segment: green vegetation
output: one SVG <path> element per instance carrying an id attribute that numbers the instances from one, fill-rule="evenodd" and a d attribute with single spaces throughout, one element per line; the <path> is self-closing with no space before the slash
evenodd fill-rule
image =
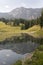
<path id="1" fill-rule="evenodd" d="M 9 38 L 16 35 L 17 36 L 21 35 L 21 33 L 26 33 L 33 36 L 34 37 L 39 38 L 43 38 L 43 12 L 42 10 L 41 16 L 39 18 L 30 20 L 20 19 L 9 20 L 4 18 L 1 18 L 0 21 L 0 41 L 3 41 L 4 39 Z M 42 29 L 41 30 L 41 28 L 42 28 Z M 3 39 L 3 37 L 4 37 L 4 38 Z"/>
<path id="2" fill-rule="evenodd" d="M 42 47 L 39 48 L 42 50 L 37 49 L 34 53 L 31 59 L 27 59 L 24 63 L 23 65 L 43 65 L 43 52 Z M 19 62 L 18 61 L 13 65 L 18 65 L 18 64 Z M 19 65 L 22 65 L 22 63 L 19 64 Z"/>
<path id="3" fill-rule="evenodd" d="M 41 51 L 37 50 L 37 52 L 36 50 L 32 58 L 32 65 L 37 65 L 35 64 L 39 65 L 43 65 L 43 51 Z"/>
<path id="4" fill-rule="evenodd" d="M 7 38 L 11 38 L 13 36 L 20 36 L 22 32 L 23 33 L 26 33 L 30 35 L 33 35 L 31 36 L 38 38 L 36 37 L 40 38 L 38 37 L 43 38 L 43 27 L 41 30 L 39 25 L 34 25 L 34 26 L 30 28 L 25 30 L 21 30 L 20 26 L 16 26 L 6 25 L 5 23 L 1 22 L 0 23 L 0 41 L 2 41 L 6 39 Z M 4 38 L 3 39 L 3 37 L 4 37 Z"/>
<path id="5" fill-rule="evenodd" d="M 22 61 L 18 60 L 14 65 L 22 65 Z"/>
<path id="6" fill-rule="evenodd" d="M 15 27 L 8 25 L 7 25 L 2 22 L 0 22 L 0 41 L 2 41 L 6 39 L 7 38 L 9 38 L 15 35 L 17 35 L 17 36 L 21 34 L 19 34 L 20 28 L 21 27 Z M 4 38 L 3 39 L 3 37 L 4 37 Z"/>
<path id="7" fill-rule="evenodd" d="M 40 45 L 38 48 L 38 50 L 43 52 L 43 45 Z"/>
<path id="8" fill-rule="evenodd" d="M 40 18 L 40 25 L 42 29 L 43 26 L 43 10 L 42 10 Z"/>
<path id="9" fill-rule="evenodd" d="M 43 38 L 43 28 L 41 29 L 39 25 L 34 25 L 34 26 L 28 29 L 27 30 L 28 34 L 29 34 L 36 38 Z"/>
<path id="10" fill-rule="evenodd" d="M 16 27 L 9 25 L 7 25 L 2 22 L 0 22 L 0 41 L 2 41 L 6 39 L 7 38 L 9 38 L 13 36 L 20 36 L 22 32 L 23 33 L 26 33 L 35 37 L 43 37 L 43 27 L 40 31 L 40 26 L 38 25 L 36 25 L 26 30 L 22 30 L 21 31 L 20 26 L 16 26 Z M 3 39 L 3 37 L 4 37 L 4 38 Z"/>
<path id="11" fill-rule="evenodd" d="M 32 57 L 31 58 L 31 59 L 26 60 L 24 63 L 24 65 L 43 65 L 43 12 L 42 10 L 41 16 L 39 18 L 30 20 L 19 19 L 9 20 L 2 18 L 0 20 L 0 41 L 2 41 L 8 38 L 8 39 L 14 36 L 16 36 L 14 40 L 16 39 L 17 41 L 20 40 L 22 42 L 24 38 L 25 37 L 21 35 L 21 33 L 25 33 L 34 37 L 35 38 L 41 38 L 41 40 L 40 44 L 42 44 L 36 49 L 38 50 L 35 50 Z M 18 61 L 13 65 L 22 65 L 22 61 L 18 60 L 20 61 Z M 27 38 L 26 36 L 25 40 Z M 12 40 L 11 39 L 11 41 L 12 41 Z"/>

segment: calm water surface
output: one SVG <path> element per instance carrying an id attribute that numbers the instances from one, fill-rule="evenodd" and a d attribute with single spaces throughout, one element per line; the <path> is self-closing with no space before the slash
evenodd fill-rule
<path id="1" fill-rule="evenodd" d="M 11 50 L 3 49 L 5 50 L 0 50 L 0 65 L 12 65 L 14 63 L 18 60 L 22 58 L 24 56 L 20 54 L 18 54 L 15 52 L 14 52 Z"/>
<path id="2" fill-rule="evenodd" d="M 11 65 L 17 61 L 18 60 L 23 58 L 24 54 L 32 52 L 40 45 L 37 43 L 37 39 L 35 39 L 32 37 L 27 35 L 22 37 L 24 38 L 22 39 L 21 40 L 18 36 L 18 38 L 14 37 L 10 39 L 7 39 L 1 42 L 0 43 L 0 65 Z M 38 43 L 40 41 L 39 39 Z"/>

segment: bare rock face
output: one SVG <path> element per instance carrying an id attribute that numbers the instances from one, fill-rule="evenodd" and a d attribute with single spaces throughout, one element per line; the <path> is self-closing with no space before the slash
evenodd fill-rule
<path id="1" fill-rule="evenodd" d="M 0 13 L 0 18 L 6 18 L 11 19 L 12 17 L 12 19 L 16 18 L 19 19 L 17 18 L 28 19 L 35 19 L 41 15 L 41 12 L 42 8 L 38 8 L 32 9 L 34 8 L 29 8 L 19 7 L 21 8 L 16 8 L 11 11 L 12 12 L 6 13 Z"/>
<path id="2" fill-rule="evenodd" d="M 13 15 L 14 18 L 18 18 L 29 19 L 34 19 L 35 17 L 35 19 L 41 15 L 41 8 L 31 9 L 33 8 L 29 8 L 19 7 L 21 8 L 17 8 L 11 11 L 10 14 Z"/>

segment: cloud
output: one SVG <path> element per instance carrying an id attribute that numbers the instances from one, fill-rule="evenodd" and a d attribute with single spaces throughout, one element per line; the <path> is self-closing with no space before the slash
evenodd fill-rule
<path id="1" fill-rule="evenodd" d="M 24 3 L 21 3 L 21 6 L 26 7 L 28 6 Z"/>
<path id="2" fill-rule="evenodd" d="M 10 7 L 8 5 L 4 5 L 6 6 L 4 7 L 8 9 Z"/>

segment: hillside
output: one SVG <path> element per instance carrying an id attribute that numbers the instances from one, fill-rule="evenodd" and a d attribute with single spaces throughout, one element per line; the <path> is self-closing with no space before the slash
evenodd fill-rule
<path id="1" fill-rule="evenodd" d="M 5 40 L 5 39 L 15 35 L 20 35 L 15 33 L 18 33 L 20 31 L 20 27 L 13 27 L 9 25 L 6 25 L 2 22 L 0 22 L 0 41 Z M 4 38 L 3 39 L 3 37 L 4 37 Z"/>
<path id="2" fill-rule="evenodd" d="M 43 28 L 41 29 L 39 25 L 34 25 L 34 26 L 28 29 L 27 32 L 29 32 L 29 34 L 36 38 L 43 38 Z"/>
<path id="3" fill-rule="evenodd" d="M 21 8 L 16 8 L 11 11 L 7 13 L 0 13 L 0 18 L 5 18 L 10 19 L 14 18 L 12 19 L 16 18 L 19 19 L 17 18 L 28 19 L 35 19 L 41 15 L 41 9 L 43 8 L 38 8 L 32 9 L 34 8 L 29 8 L 19 7 Z"/>
<path id="4" fill-rule="evenodd" d="M 41 15 L 41 8 L 31 9 L 33 8 L 29 8 L 19 7 L 21 8 L 17 8 L 11 11 L 10 14 L 14 16 L 14 18 L 18 18 L 27 19 L 35 19 Z"/>
<path id="5" fill-rule="evenodd" d="M 0 11 L 0 18 L 11 19 L 15 18 L 10 14 L 8 13 L 1 13 Z"/>
<path id="6" fill-rule="evenodd" d="M 36 25 L 32 27 L 29 29 L 25 30 L 21 30 L 20 27 L 21 26 L 16 26 L 16 27 L 4 24 L 3 22 L 0 22 L 0 41 L 5 40 L 7 38 L 9 38 L 13 36 L 20 36 L 22 32 L 23 33 L 26 33 L 32 36 L 38 38 L 36 37 L 40 38 L 38 37 L 43 37 L 43 27 L 41 30 L 39 25 Z M 4 38 L 3 39 L 3 37 L 4 37 Z"/>

